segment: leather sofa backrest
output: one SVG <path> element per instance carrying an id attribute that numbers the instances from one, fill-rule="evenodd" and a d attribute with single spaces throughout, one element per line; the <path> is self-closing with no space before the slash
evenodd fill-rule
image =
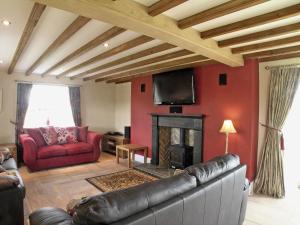
<path id="1" fill-rule="evenodd" d="M 191 176 L 186 173 L 184 173 L 165 179 L 159 180 L 130 188 L 113 192 L 106 193 L 88 198 L 84 199 L 76 210 L 76 211 L 73 217 L 74 224 L 79 225 L 109 224 L 145 210 L 149 208 L 162 203 L 177 196 L 195 188 L 197 184 L 195 177 Z"/>
<path id="2" fill-rule="evenodd" d="M 111 224 L 112 225 L 176 225 L 242 225 L 244 220 L 243 215 L 245 208 L 243 208 L 244 192 L 244 186 L 246 170 L 246 165 L 240 165 L 216 178 L 209 181 L 205 184 L 197 187 L 176 197 L 136 214 Z"/>
<path id="3" fill-rule="evenodd" d="M 208 161 L 204 163 L 197 164 L 189 167 L 185 169 L 189 174 L 195 176 L 197 179 L 198 186 L 206 183 L 215 178 L 240 165 L 240 161 L 239 156 L 232 154 L 226 154 L 226 155 L 213 158 L 213 159 Z"/>

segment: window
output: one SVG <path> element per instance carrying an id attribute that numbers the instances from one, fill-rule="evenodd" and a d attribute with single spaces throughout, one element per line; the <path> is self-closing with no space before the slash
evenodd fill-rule
<path id="1" fill-rule="evenodd" d="M 74 126 L 74 122 L 71 107 L 70 100 L 69 91 L 68 87 L 62 86 L 36 85 L 33 85 L 31 92 L 29 104 L 24 123 L 24 128 L 28 128 L 43 127 L 48 125 L 61 127 Z"/>

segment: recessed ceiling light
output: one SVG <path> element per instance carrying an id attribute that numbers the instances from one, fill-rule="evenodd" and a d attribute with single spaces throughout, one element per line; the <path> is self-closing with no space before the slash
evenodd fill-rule
<path id="1" fill-rule="evenodd" d="M 103 46 L 106 48 L 110 47 L 109 46 L 109 45 L 106 41 L 106 44 L 105 42 Z"/>
<path id="2" fill-rule="evenodd" d="M 7 20 L 2 20 L 1 23 L 5 26 L 10 26 L 11 24 L 11 22 Z"/>
<path id="3" fill-rule="evenodd" d="M 0 64 L 3 64 L 5 62 L 2 60 L 0 60 Z"/>

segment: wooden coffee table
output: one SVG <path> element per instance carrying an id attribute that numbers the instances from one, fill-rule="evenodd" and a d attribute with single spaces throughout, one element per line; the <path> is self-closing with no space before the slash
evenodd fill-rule
<path id="1" fill-rule="evenodd" d="M 119 157 L 120 153 L 127 152 L 128 154 L 128 167 L 131 168 L 132 168 L 132 161 L 136 160 L 135 159 L 135 153 L 138 151 L 143 151 L 144 153 L 144 163 L 147 163 L 147 161 L 148 147 L 146 146 L 135 144 L 127 144 L 123 145 L 117 145 L 116 148 L 116 160 L 118 164 L 119 162 Z"/>

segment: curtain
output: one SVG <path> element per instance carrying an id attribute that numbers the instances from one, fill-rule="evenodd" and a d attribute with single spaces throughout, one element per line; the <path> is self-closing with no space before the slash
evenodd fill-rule
<path id="1" fill-rule="evenodd" d="M 32 84 L 22 83 L 18 83 L 17 86 L 17 109 L 16 114 L 15 133 L 15 141 L 18 149 L 18 153 L 21 153 L 21 147 L 19 141 L 19 135 L 23 133 L 23 127 L 26 114 L 29 104 L 31 90 L 32 88 Z M 21 157 L 17 157 L 22 159 L 22 155 Z"/>
<path id="2" fill-rule="evenodd" d="M 70 102 L 71 104 L 72 113 L 75 125 L 77 126 L 81 126 L 81 111 L 80 94 L 80 87 L 69 87 Z"/>
<path id="3" fill-rule="evenodd" d="M 268 117 L 267 126 L 271 128 L 266 130 L 266 137 L 261 154 L 260 161 L 258 167 L 258 173 L 255 182 L 254 190 L 255 192 L 279 198 L 285 197 L 285 192 L 283 168 L 283 162 L 281 150 L 281 131 L 290 109 L 299 83 L 300 72 L 300 68 L 282 67 L 275 67 L 271 69 L 271 73 L 269 95 Z"/>

